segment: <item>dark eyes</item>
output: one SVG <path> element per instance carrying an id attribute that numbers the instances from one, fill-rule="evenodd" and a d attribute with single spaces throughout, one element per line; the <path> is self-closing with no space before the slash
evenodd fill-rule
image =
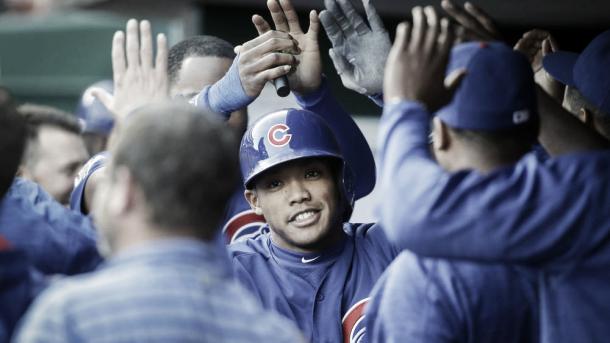
<path id="1" fill-rule="evenodd" d="M 278 188 L 281 184 L 282 183 L 278 180 L 272 180 L 268 182 L 266 186 L 267 189 L 273 189 Z"/>
<path id="2" fill-rule="evenodd" d="M 306 172 L 305 177 L 307 179 L 313 179 L 318 178 L 321 174 L 322 173 L 318 170 L 310 170 Z"/>

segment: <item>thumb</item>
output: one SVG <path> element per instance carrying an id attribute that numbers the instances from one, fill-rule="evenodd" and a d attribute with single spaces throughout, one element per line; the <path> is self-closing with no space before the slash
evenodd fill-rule
<path id="1" fill-rule="evenodd" d="M 90 89 L 90 94 L 95 98 L 101 102 L 109 111 L 113 112 L 113 110 L 114 96 L 109 92 L 102 88 L 95 87 Z"/>

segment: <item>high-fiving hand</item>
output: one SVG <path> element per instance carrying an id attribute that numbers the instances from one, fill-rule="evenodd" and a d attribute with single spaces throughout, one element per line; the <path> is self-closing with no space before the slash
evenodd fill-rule
<path id="1" fill-rule="evenodd" d="M 445 72 L 450 50 L 454 42 L 454 35 L 449 25 L 449 21 L 445 18 L 440 19 L 432 6 L 424 8 L 416 7 L 412 9 L 413 21 L 412 30 L 407 22 L 398 25 L 395 40 L 388 57 L 384 80 L 384 100 L 385 104 L 398 100 L 406 100 L 417 101 L 426 105 L 429 111 L 433 112 L 447 103 L 451 97 L 451 92 L 444 85 Z"/>
<path id="2" fill-rule="evenodd" d="M 297 67 L 288 76 L 290 87 L 295 93 L 306 94 L 312 92 L 318 89 L 321 83 L 321 72 L 322 68 L 318 40 L 318 34 L 320 26 L 320 22 L 316 11 L 312 10 L 309 14 L 309 26 L 308 31 L 304 33 L 299 22 L 296 12 L 289 0 L 268 0 L 267 5 L 272 17 L 275 26 L 275 30 L 289 33 L 298 43 L 300 54 L 296 56 L 296 63 Z M 252 21 L 260 35 L 272 29 L 265 19 L 259 15 L 254 15 Z"/>
<path id="3" fill-rule="evenodd" d="M 111 53 L 112 61 L 114 88 L 113 95 L 103 89 L 97 88 L 92 90 L 92 95 L 99 99 L 115 116 L 115 125 L 120 125 L 128 114 L 140 107 L 153 102 L 169 99 L 168 86 L 167 63 L 168 50 L 166 36 L 162 34 L 157 35 L 157 52 L 153 64 L 153 47 L 150 23 L 146 20 L 141 21 L 138 26 L 138 20 L 131 19 L 127 22 L 126 33 L 119 31 L 114 34 Z"/>
<path id="4" fill-rule="evenodd" d="M 333 47 L 329 50 L 329 54 L 344 86 L 359 93 L 369 95 L 381 94 L 383 85 L 383 75 L 385 64 L 391 45 L 389 34 L 385 29 L 382 20 L 369 0 L 362 0 L 368 21 L 368 25 L 354 8 L 349 0 L 325 0 L 326 9 L 320 13 L 320 19 Z"/>

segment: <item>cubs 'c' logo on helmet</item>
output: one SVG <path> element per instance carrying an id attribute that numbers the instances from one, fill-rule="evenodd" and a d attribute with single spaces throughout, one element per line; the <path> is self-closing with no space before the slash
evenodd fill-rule
<path id="1" fill-rule="evenodd" d="M 267 138 L 271 145 L 277 147 L 282 147 L 286 145 L 290 142 L 292 135 L 286 132 L 290 129 L 287 125 L 283 124 L 276 124 L 269 128 L 267 135 Z"/>
<path id="2" fill-rule="evenodd" d="M 370 298 L 366 298 L 359 301 L 352 306 L 343 317 L 342 322 L 343 331 L 344 343 L 359 343 L 364 341 L 365 332 L 364 317 L 364 313 L 365 307 L 368 302 Z"/>

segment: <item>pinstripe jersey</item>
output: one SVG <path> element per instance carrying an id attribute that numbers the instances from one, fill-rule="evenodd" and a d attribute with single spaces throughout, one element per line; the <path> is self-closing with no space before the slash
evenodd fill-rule
<path id="1" fill-rule="evenodd" d="M 251 296 L 233 280 L 223 244 L 208 243 L 192 240 L 180 239 L 159 241 L 133 249 L 110 260 L 105 266 L 95 273 L 73 277 L 58 282 L 36 300 L 17 336 L 16 342 L 245 342 L 301 342 L 300 334 L 294 325 L 276 314 L 263 310 Z"/>

